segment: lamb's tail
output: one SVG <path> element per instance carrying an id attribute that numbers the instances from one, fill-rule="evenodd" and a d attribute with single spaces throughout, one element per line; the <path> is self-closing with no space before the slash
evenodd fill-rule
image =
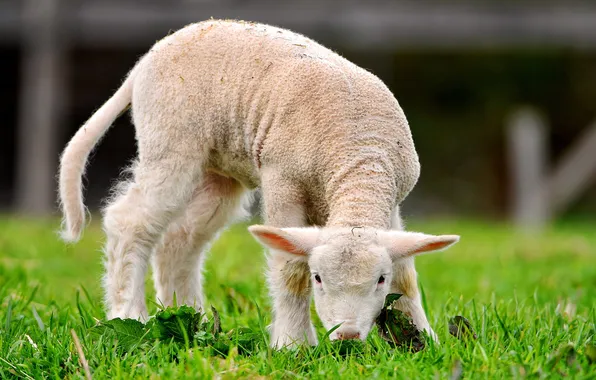
<path id="1" fill-rule="evenodd" d="M 83 202 L 82 187 L 82 178 L 84 174 L 87 160 L 90 153 L 115 120 L 128 109 L 132 100 L 132 90 L 134 78 L 134 69 L 128 76 L 122 85 L 86 122 L 76 133 L 64 149 L 61 159 L 59 173 L 59 195 L 63 218 L 61 236 L 64 241 L 75 242 L 79 240 L 85 224 L 85 216 L 86 210 Z"/>

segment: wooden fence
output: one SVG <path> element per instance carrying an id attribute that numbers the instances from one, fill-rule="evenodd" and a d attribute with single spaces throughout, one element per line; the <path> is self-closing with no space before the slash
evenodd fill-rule
<path id="1" fill-rule="evenodd" d="M 18 41 L 22 48 L 21 91 L 18 132 L 17 187 L 17 208 L 21 213 L 46 214 L 54 210 L 56 161 L 60 147 L 56 146 L 66 98 L 64 79 L 67 62 L 64 55 L 74 46 L 84 44 L 118 46 L 147 46 L 170 31 L 195 21 L 210 18 L 233 18 L 271 23 L 296 30 L 326 43 L 340 39 L 342 44 L 364 50 L 392 50 L 411 47 L 431 49 L 508 47 L 517 46 L 553 46 L 591 50 L 596 49 L 596 4 L 589 2 L 468 1 L 449 3 L 437 1 L 351 1 L 315 0 L 275 3 L 263 0 L 211 1 L 130 1 L 21 0 L 0 2 L 0 41 Z M 522 225 L 540 226 L 565 207 L 586 185 L 596 169 L 596 127 L 592 127 L 548 177 L 545 173 L 544 148 L 545 129 L 533 113 L 523 112 L 513 117 L 508 128 L 512 179 L 513 219 Z"/>

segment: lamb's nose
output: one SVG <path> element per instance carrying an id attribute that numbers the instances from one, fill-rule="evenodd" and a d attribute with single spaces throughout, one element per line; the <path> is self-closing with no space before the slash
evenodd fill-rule
<path id="1" fill-rule="evenodd" d="M 358 339 L 360 338 L 360 334 L 358 331 L 352 330 L 347 330 L 349 331 L 344 331 L 338 332 L 337 336 L 339 340 L 343 340 Z"/>

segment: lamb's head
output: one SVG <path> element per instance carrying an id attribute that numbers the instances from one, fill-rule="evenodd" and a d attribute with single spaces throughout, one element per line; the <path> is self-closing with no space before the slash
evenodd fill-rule
<path id="1" fill-rule="evenodd" d="M 365 340 L 384 304 L 385 297 L 389 293 L 396 261 L 426 252 L 442 250 L 456 243 L 460 237 L 453 235 L 436 236 L 412 232 L 378 230 L 370 228 L 277 228 L 265 226 L 251 226 L 248 230 L 265 246 L 271 248 L 274 255 L 285 255 L 287 260 L 302 260 L 308 263 L 317 313 L 327 331 L 340 323 L 340 327 L 331 333 L 330 339 L 358 339 Z"/>

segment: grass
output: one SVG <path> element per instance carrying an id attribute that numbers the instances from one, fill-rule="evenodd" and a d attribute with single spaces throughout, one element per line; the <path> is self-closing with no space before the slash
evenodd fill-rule
<path id="1" fill-rule="evenodd" d="M 464 378 L 541 378 L 569 376 L 581 379 L 596 379 L 596 363 L 590 363 L 586 354 L 596 342 L 596 221 L 561 224 L 540 236 L 521 236 L 500 225 L 474 221 L 447 221 L 427 223 L 411 223 L 410 228 L 432 233 L 453 233 L 462 235 L 460 243 L 447 251 L 418 257 L 417 264 L 428 316 L 442 343 L 428 346 L 422 352 L 412 353 L 390 348 L 374 331 L 362 349 L 346 354 L 324 340 L 320 347 L 278 352 L 268 349 L 266 327 L 270 320 L 262 250 L 249 236 L 244 225 L 233 227 L 214 243 L 207 264 L 205 284 L 207 299 L 220 313 L 224 330 L 247 326 L 258 332 L 255 349 L 247 356 L 233 349 L 228 356 L 218 354 L 190 339 L 187 343 L 152 341 L 124 351 L 113 337 L 91 334 L 92 326 L 104 318 L 101 301 L 100 277 L 102 273 L 101 232 L 96 224 L 90 225 L 81 243 L 67 247 L 56 238 L 56 222 L 3 218 L 0 222 L 0 378 L 84 378 L 85 374 L 71 330 L 76 333 L 93 378 L 197 378 L 201 377 L 298 378 L 457 378 L 460 370 Z M 469 319 L 478 336 L 478 340 L 459 340 L 448 334 L 448 320 L 457 314 Z M 313 311 L 320 338 L 325 334 Z M 153 299 L 152 283 L 147 281 L 148 298 Z M 157 305 L 151 305 L 151 312 L 156 313 Z"/>

